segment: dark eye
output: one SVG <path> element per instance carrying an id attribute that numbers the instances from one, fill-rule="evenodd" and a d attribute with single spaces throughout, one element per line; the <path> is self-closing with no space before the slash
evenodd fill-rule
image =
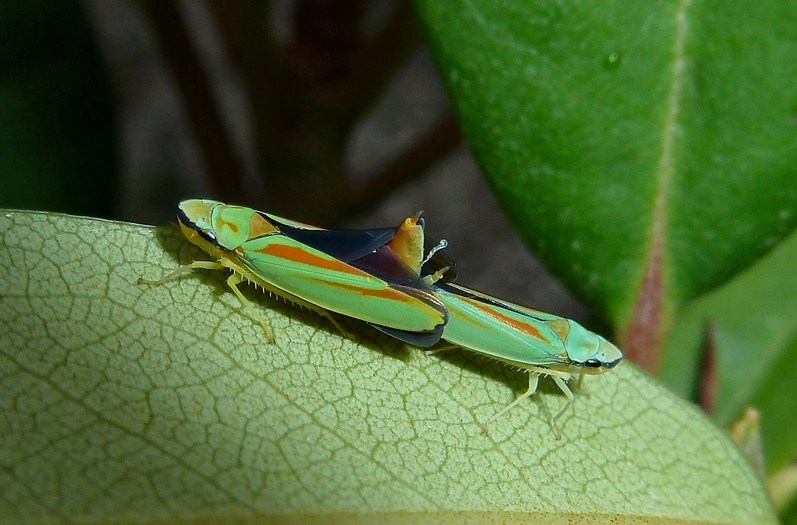
<path id="1" fill-rule="evenodd" d="M 598 360 L 596 359 L 590 359 L 584 362 L 584 366 L 591 368 L 599 368 L 604 365 Z"/>
<path id="2" fill-rule="evenodd" d="M 216 236 L 213 232 L 209 230 L 205 230 L 197 228 L 196 230 L 199 234 L 200 236 L 214 244 L 216 243 Z"/>

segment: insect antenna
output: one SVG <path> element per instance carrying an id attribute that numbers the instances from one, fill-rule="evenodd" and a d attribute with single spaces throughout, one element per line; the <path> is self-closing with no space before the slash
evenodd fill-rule
<path id="1" fill-rule="evenodd" d="M 448 247 L 448 241 L 445 239 L 441 239 L 439 243 L 430 250 L 426 257 L 422 261 L 420 266 L 422 267 L 439 251 Z"/>

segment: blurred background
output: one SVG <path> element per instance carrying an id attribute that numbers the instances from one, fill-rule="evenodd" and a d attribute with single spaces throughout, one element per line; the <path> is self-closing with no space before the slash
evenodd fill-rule
<path id="1" fill-rule="evenodd" d="M 394 225 L 417 210 L 425 210 L 428 235 L 450 240 L 449 254 L 457 261 L 460 282 L 488 293 L 584 321 L 587 311 L 533 259 L 503 216 L 461 138 L 409 1 L 195 0 L 0 0 L 0 207 L 57 211 L 151 224 L 173 222 L 175 204 L 184 197 L 208 197 L 256 208 L 327 227 L 376 227 Z"/>

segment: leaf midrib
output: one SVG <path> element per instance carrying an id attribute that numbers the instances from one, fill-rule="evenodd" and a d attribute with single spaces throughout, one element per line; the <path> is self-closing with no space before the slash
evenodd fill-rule
<path id="1" fill-rule="evenodd" d="M 654 173 L 655 187 L 653 209 L 647 254 L 638 290 L 625 338 L 627 352 L 632 360 L 651 372 L 657 369 L 668 316 L 674 308 L 670 302 L 667 313 L 662 311 L 665 306 L 664 298 L 668 285 L 668 269 L 665 256 L 665 245 L 670 189 L 676 164 L 675 146 L 678 124 L 682 106 L 684 84 L 686 78 L 687 62 L 685 51 L 689 28 L 687 15 L 693 0 L 682 0 L 678 6 L 675 18 L 675 36 L 669 89 L 665 106 L 666 111 L 662 129 L 659 161 Z"/>

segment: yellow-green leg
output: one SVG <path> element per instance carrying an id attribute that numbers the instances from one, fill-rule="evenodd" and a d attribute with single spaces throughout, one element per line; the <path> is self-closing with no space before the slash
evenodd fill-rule
<path id="1" fill-rule="evenodd" d="M 234 271 L 225 282 L 232 290 L 244 306 L 252 310 L 255 317 L 263 328 L 267 338 L 270 343 L 275 343 L 274 335 L 270 326 L 264 317 L 259 314 L 241 292 L 237 286 L 244 281 L 243 277 L 221 261 L 195 261 L 190 264 L 179 267 L 173 271 L 157 280 L 150 280 L 138 277 L 137 284 L 159 285 L 176 278 L 188 272 L 198 269 L 216 271 L 228 269 Z"/>
<path id="2" fill-rule="evenodd" d="M 538 386 L 539 378 L 539 373 L 533 372 L 529 372 L 528 377 L 529 378 L 528 389 L 511 403 L 496 413 L 485 421 L 482 432 L 486 436 L 488 433 L 488 428 L 489 424 L 516 406 L 521 402 L 535 393 Z"/>
<path id="3" fill-rule="evenodd" d="M 540 375 L 550 375 L 556 384 L 565 395 L 567 399 L 565 406 L 556 413 L 551 420 L 551 425 L 557 439 L 561 439 L 561 434 L 558 427 L 558 420 L 563 415 L 573 402 L 574 396 L 566 382 L 569 376 L 561 375 L 542 369 L 537 368 L 528 370 L 528 377 L 529 381 L 527 390 L 507 406 L 489 418 L 483 425 L 483 434 L 487 436 L 489 424 L 513 408 L 525 399 L 530 397 L 537 391 Z"/>

